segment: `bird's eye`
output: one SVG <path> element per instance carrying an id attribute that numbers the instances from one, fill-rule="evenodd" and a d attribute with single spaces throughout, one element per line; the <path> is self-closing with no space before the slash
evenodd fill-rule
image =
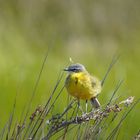
<path id="1" fill-rule="evenodd" d="M 76 71 L 75 67 L 74 69 L 73 67 L 73 71 Z"/>
<path id="2" fill-rule="evenodd" d="M 72 70 L 75 72 L 79 72 L 79 69 L 75 68 Z"/>

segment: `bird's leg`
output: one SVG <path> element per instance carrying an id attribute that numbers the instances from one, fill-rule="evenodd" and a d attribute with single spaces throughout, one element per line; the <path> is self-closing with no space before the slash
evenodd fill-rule
<path id="1" fill-rule="evenodd" d="M 77 102 L 78 100 L 77 104 L 76 117 L 76 123 L 79 122 L 77 121 L 79 108 L 80 104 L 80 100 L 78 98 Z"/>
<path id="2" fill-rule="evenodd" d="M 86 100 L 86 112 L 87 114 L 88 104 L 88 100 Z"/>
<path id="3" fill-rule="evenodd" d="M 81 114 L 84 114 L 84 112 L 81 106 L 80 107 L 80 102 L 79 98 L 77 104 L 76 117 L 76 121 L 77 123 L 77 119 L 79 110 L 83 113 Z"/>
<path id="4" fill-rule="evenodd" d="M 84 112 L 82 108 L 82 106 L 80 106 L 80 99 L 78 105 L 79 103 L 78 107 L 79 105 L 79 109 L 82 113 L 83 115 L 84 113 Z"/>

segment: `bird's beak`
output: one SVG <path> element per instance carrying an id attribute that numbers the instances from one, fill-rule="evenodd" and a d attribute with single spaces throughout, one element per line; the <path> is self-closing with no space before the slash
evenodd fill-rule
<path id="1" fill-rule="evenodd" d="M 69 71 L 69 69 L 67 68 L 62 69 L 65 71 Z"/>

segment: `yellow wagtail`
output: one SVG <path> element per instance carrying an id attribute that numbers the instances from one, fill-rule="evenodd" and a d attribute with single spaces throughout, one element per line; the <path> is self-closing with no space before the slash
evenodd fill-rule
<path id="1" fill-rule="evenodd" d="M 91 76 L 82 64 L 76 63 L 78 64 L 73 64 L 69 66 L 70 67 L 64 69 L 64 71 L 68 71 L 69 74 L 68 75 L 65 82 L 65 86 L 69 94 L 75 97 L 79 100 L 80 99 L 86 100 L 91 100 L 91 102 L 95 108 L 98 108 L 100 105 L 99 100 L 98 102 L 97 96 L 101 91 L 102 88 L 101 83 L 95 76 Z"/>

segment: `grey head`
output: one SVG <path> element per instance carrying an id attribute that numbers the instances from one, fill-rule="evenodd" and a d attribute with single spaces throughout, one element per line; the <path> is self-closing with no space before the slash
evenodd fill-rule
<path id="1" fill-rule="evenodd" d="M 73 72 L 79 72 L 86 71 L 85 67 L 81 64 L 77 63 L 75 64 L 73 64 L 68 67 L 64 69 L 64 71 Z"/>

